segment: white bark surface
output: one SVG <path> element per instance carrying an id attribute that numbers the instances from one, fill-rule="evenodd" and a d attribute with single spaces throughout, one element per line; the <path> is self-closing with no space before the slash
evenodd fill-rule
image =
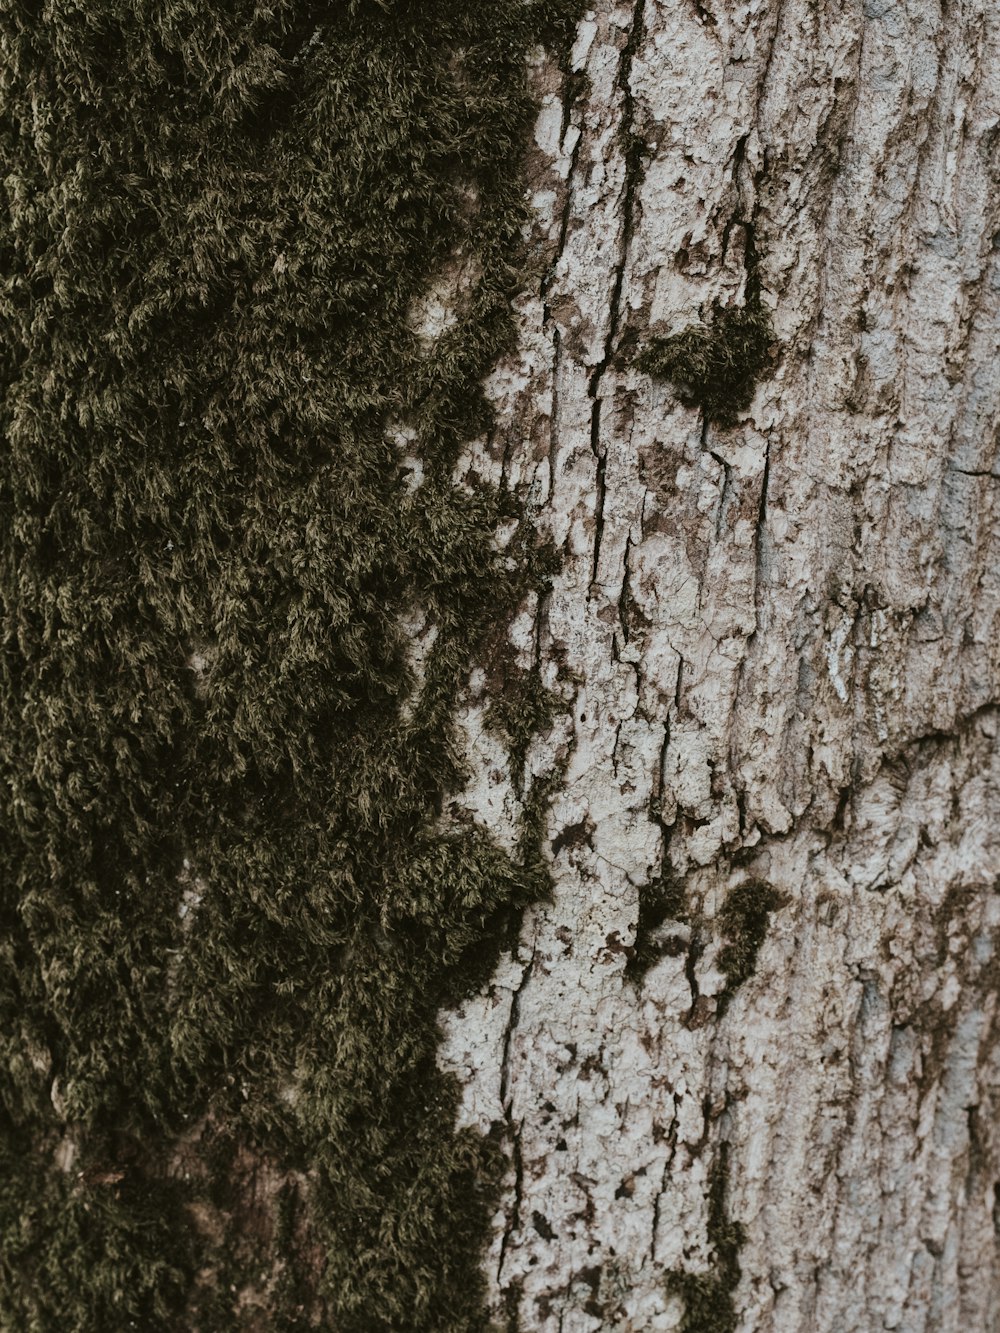
<path id="1" fill-rule="evenodd" d="M 462 1079 L 466 1125 L 505 1124 L 512 1168 L 487 1262 L 498 1324 L 532 1333 L 682 1329 L 685 1309 L 672 1274 L 719 1271 L 707 1194 L 726 1148 L 725 1213 L 744 1228 L 733 1328 L 760 1333 L 1000 1330 L 997 930 L 1000 919 L 1000 563 L 998 425 L 1000 418 L 1000 11 L 988 0 L 641 0 L 629 8 L 601 0 L 580 25 L 569 74 L 540 59 L 532 73 L 542 100 L 531 161 L 534 244 L 547 277 L 521 301 L 521 342 L 490 382 L 499 422 L 467 464 L 517 487 L 565 557 L 551 593 L 514 627 L 517 646 L 567 702 L 567 712 L 529 752 L 531 774 L 566 767 L 547 819 L 554 899 L 528 913 L 516 957 L 507 957 L 482 994 L 445 1018 L 444 1064 Z M 778 348 L 773 369 L 738 426 L 720 430 L 628 363 L 627 349 L 743 299 L 747 226 L 751 223 Z M 734 885 L 762 880 L 782 895 L 751 976 L 722 1008 L 719 911 Z M 482 708 L 470 697 L 466 725 L 475 779 L 458 800 L 509 844 L 521 809 L 501 747 L 482 732 Z M 662 875 L 683 885 L 687 919 L 662 923 L 659 956 L 640 982 L 624 975 L 636 936 L 640 888 Z M 639 172 L 626 167 L 631 134 L 645 145 Z"/>

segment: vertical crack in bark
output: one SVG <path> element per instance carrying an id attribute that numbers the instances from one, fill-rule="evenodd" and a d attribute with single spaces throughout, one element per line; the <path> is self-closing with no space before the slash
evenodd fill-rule
<path id="1" fill-rule="evenodd" d="M 707 1272 L 674 1271 L 669 1277 L 668 1287 L 685 1301 L 685 1313 L 680 1327 L 683 1333 L 734 1333 L 738 1320 L 733 1296 L 741 1275 L 740 1253 L 745 1237 L 743 1225 L 730 1219 L 726 1206 L 729 1177 L 729 1143 L 722 1139 L 709 1173 L 708 1215 L 706 1221 L 707 1239 L 714 1252 L 713 1262 Z M 706 1139 L 709 1125 L 706 1119 Z"/>
<path id="2" fill-rule="evenodd" d="M 603 539 L 604 521 L 604 511 L 606 495 L 606 452 L 602 452 L 599 440 L 601 399 L 596 399 L 592 406 L 590 439 L 591 447 L 596 459 L 596 498 L 594 539 L 591 578 L 591 589 L 597 583 L 600 555 Z"/>
<path id="3" fill-rule="evenodd" d="M 616 777 L 618 776 L 618 750 L 620 742 L 623 723 L 619 721 L 616 727 L 615 738 L 611 759 L 613 770 Z"/>
<path id="4" fill-rule="evenodd" d="M 502 1273 L 507 1252 L 512 1236 L 520 1229 L 523 1187 L 523 1166 L 521 1150 L 521 1128 L 513 1113 L 511 1086 L 511 1049 L 513 1035 L 519 1025 L 521 996 L 531 977 L 534 964 L 534 953 L 525 968 L 518 986 L 512 995 L 510 1011 L 504 1037 L 501 1066 L 500 1099 L 505 1119 L 514 1175 L 513 1201 L 501 1241 L 497 1265 L 497 1286 L 503 1292 Z"/>
<path id="5" fill-rule="evenodd" d="M 592 401 L 590 433 L 591 448 L 595 456 L 597 496 L 591 586 L 596 584 L 603 536 L 604 520 L 606 452 L 600 444 L 601 382 L 611 361 L 620 321 L 621 299 L 634 222 L 635 196 L 643 175 L 642 161 L 634 136 L 635 105 L 631 89 L 632 66 L 645 31 L 645 0 L 637 0 L 628 37 L 620 55 L 615 86 L 620 95 L 622 108 L 620 128 L 625 168 L 622 192 L 622 220 L 618 258 L 615 267 L 603 355 L 589 376 L 588 393 Z"/>
<path id="6" fill-rule="evenodd" d="M 754 628 L 747 641 L 748 648 L 760 630 L 761 592 L 763 581 L 763 569 L 764 557 L 763 546 L 766 522 L 770 463 L 770 430 L 766 434 L 764 463 L 755 529 L 754 546 L 754 601 L 755 621 Z"/>
<path id="7" fill-rule="evenodd" d="M 547 330 L 552 322 L 548 297 L 565 250 L 573 204 L 573 182 L 576 174 L 578 157 L 583 137 L 579 132 L 570 154 L 563 196 L 559 230 L 553 256 L 540 285 L 540 296 L 542 303 L 542 330 Z M 555 491 L 555 460 L 557 455 L 559 395 L 559 375 L 561 367 L 561 332 L 556 324 L 552 329 L 552 405 L 549 434 L 549 471 L 547 503 L 552 504 Z M 562 148 L 572 122 L 572 114 L 582 87 L 582 76 L 578 78 L 564 64 L 562 118 L 559 143 Z"/>
<path id="8" fill-rule="evenodd" d="M 702 417 L 701 438 L 701 447 L 703 451 L 707 452 L 722 470 L 722 482 L 716 516 L 715 533 L 715 541 L 720 541 L 727 497 L 731 482 L 731 468 L 728 462 L 715 450 L 710 447 L 709 440 L 711 425 L 707 415 L 703 413 Z"/>
<path id="9" fill-rule="evenodd" d="M 559 424 L 559 377 L 561 365 L 561 334 L 557 326 L 552 329 L 552 402 L 549 425 L 548 452 L 549 473 L 546 502 L 551 506 L 554 500 L 556 463 L 558 452 Z M 548 310 L 547 305 L 544 310 L 544 322 L 548 322 Z"/>
<path id="10" fill-rule="evenodd" d="M 514 1175 L 513 1196 L 509 1220 L 502 1237 L 497 1268 L 497 1286 L 503 1292 L 502 1275 L 508 1247 L 511 1239 L 520 1229 L 521 1212 L 523 1200 L 523 1164 L 521 1148 L 521 1135 L 520 1126 L 510 1121 L 510 1144 Z"/>
<path id="11" fill-rule="evenodd" d="M 631 604 L 630 577 L 630 556 L 632 544 L 631 534 L 626 539 L 623 565 L 624 569 L 621 593 L 618 602 L 619 621 L 622 632 L 623 645 L 627 646 L 630 641 L 630 627 L 629 623 Z"/>
<path id="12" fill-rule="evenodd" d="M 666 760 L 670 742 L 669 708 L 663 723 L 663 738 L 659 749 L 658 762 L 654 771 L 650 800 L 650 816 L 653 822 L 659 824 L 665 831 L 666 825 L 663 816 L 663 797 L 665 785 Z"/>
<path id="13" fill-rule="evenodd" d="M 697 925 L 693 925 L 685 957 L 684 969 L 691 996 L 691 1006 L 683 1018 L 685 1025 L 690 1026 L 695 1015 L 700 992 L 697 976 L 697 966 L 704 951 L 705 945 L 701 938 L 700 929 Z"/>
<path id="14" fill-rule="evenodd" d="M 655 1265 L 657 1257 L 657 1241 L 663 1197 L 667 1189 L 670 1167 L 673 1155 L 673 1149 L 664 1163 L 660 1186 L 654 1199 L 652 1214 L 651 1233 L 648 1255 L 651 1262 Z"/>

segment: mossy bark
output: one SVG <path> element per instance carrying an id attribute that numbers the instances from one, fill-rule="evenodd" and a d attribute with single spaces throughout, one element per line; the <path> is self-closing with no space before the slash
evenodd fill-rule
<path id="1" fill-rule="evenodd" d="M 568 10 L 560 4 L 380 3 L 19 3 L 0 13 L 3 178 L 0 522 L 1 707 L 6 744 L 0 762 L 0 1324 L 5 1330 L 236 1329 L 472 1330 L 486 1318 L 479 1260 L 502 1161 L 496 1139 L 456 1129 L 457 1083 L 436 1066 L 437 1011 L 487 978 L 526 901 L 546 891 L 545 872 L 530 836 L 512 851 L 446 810 L 465 777 L 454 717 L 469 671 L 552 569 L 538 537 L 505 486 L 455 476 L 458 451 L 492 420 L 481 382 L 515 334 L 511 303 L 524 269 L 524 158 L 531 122 L 527 53 L 565 41 Z M 458 270 L 457 297 L 429 334 L 430 279 Z"/>
<path id="2" fill-rule="evenodd" d="M 599 4 L 386 0 L 214 4 L 11 0 L 0 14 L 0 117 L 7 212 L 0 238 L 0 717 L 0 1327 L 19 1333 L 336 1329 L 336 1333 L 836 1332 L 887 1328 L 952 1333 L 1000 1324 L 997 976 L 1000 679 L 997 503 L 1000 19 L 986 0 Z"/>

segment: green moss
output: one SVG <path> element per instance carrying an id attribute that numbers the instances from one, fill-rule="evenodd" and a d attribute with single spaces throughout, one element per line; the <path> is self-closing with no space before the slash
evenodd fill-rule
<path id="1" fill-rule="evenodd" d="M 771 913 L 785 905 L 787 899 L 764 881 L 748 880 L 731 890 L 718 917 L 718 926 L 726 942 L 720 950 L 717 959 L 717 965 L 726 977 L 726 988 L 719 997 L 719 1014 L 724 1013 L 736 990 L 754 973 L 758 952 L 765 939 Z"/>
<path id="2" fill-rule="evenodd" d="M 692 326 L 667 338 L 651 338 L 636 360 L 637 366 L 647 374 L 670 381 L 682 403 L 701 410 L 707 420 L 724 427 L 733 425 L 751 403 L 759 378 L 770 362 L 773 336 L 769 318 L 756 294 L 750 293 L 744 307 L 716 309 L 710 324 Z"/>
<path id="3" fill-rule="evenodd" d="M 136 1163 L 126 1162 L 111 1169 L 99 1161 L 76 1161 L 66 1174 L 54 1171 L 33 1145 L 19 1141 L 9 1128 L 0 1143 L 0 1284 L 0 1326 L 12 1333 L 57 1330 L 73 1333 L 99 1329 L 156 1331 L 171 1328 L 174 1314 L 183 1303 L 196 1259 L 176 1186 L 161 1179 L 153 1186 Z"/>
<path id="4" fill-rule="evenodd" d="M 717 996 L 716 1011 L 719 1018 L 724 1014 L 739 987 L 753 975 L 759 950 L 766 937 L 771 913 L 786 905 L 787 898 L 766 882 L 756 879 L 745 881 L 731 890 L 714 921 L 689 907 L 683 881 L 662 877 L 640 888 L 635 943 L 625 969 L 626 977 L 639 986 L 650 967 L 664 954 L 687 953 L 686 967 L 693 986 L 696 965 L 713 933 L 723 940 L 715 962 L 726 978 L 725 989 Z M 669 921 L 680 922 L 691 929 L 687 943 L 677 934 L 666 935 L 661 929 Z"/>
<path id="5" fill-rule="evenodd" d="M 728 1183 L 728 1144 L 722 1142 L 710 1175 L 708 1205 L 708 1238 L 714 1252 L 714 1261 L 709 1271 L 697 1273 L 676 1272 L 669 1275 L 667 1282 L 668 1291 L 681 1297 L 685 1307 L 679 1333 L 733 1333 L 738 1324 L 738 1317 L 732 1297 L 741 1275 L 739 1253 L 745 1238 L 742 1226 L 728 1218 L 725 1206 L 725 1196 Z"/>
<path id="6" fill-rule="evenodd" d="M 525 765 L 528 747 L 533 737 L 549 725 L 561 705 L 559 696 L 544 686 L 537 668 L 526 670 L 511 662 L 505 669 L 503 686 L 493 695 L 486 719 L 488 727 L 505 741 L 510 755 L 512 774 L 518 787 L 523 784 Z"/>
<path id="7" fill-rule="evenodd" d="M 689 914 L 683 881 L 661 878 L 639 888 L 638 915 L 634 947 L 625 967 L 625 976 L 636 985 L 640 984 L 648 970 L 665 952 L 664 945 L 658 936 L 659 928 L 667 921 L 688 922 Z M 685 947 L 679 939 L 673 947 L 679 952 Z"/>
<path id="8" fill-rule="evenodd" d="M 538 40 L 565 40 L 575 5 L 457 0 L 200 4 L 58 0 L 12 0 L 0 15 L 0 114 L 6 219 L 0 238 L 0 621 L 0 718 L 7 738 L 0 764 L 0 1139 L 8 1158 L 29 1144 L 32 1162 L 0 1196 L 5 1329 L 250 1328 L 240 1292 L 259 1291 L 261 1264 L 290 1275 L 264 1296 L 269 1327 L 452 1333 L 483 1327 L 479 1257 L 503 1159 L 495 1141 L 453 1132 L 458 1090 L 436 1067 L 437 1011 L 482 979 L 545 878 L 529 820 L 520 857 L 506 858 L 477 829 L 449 828 L 441 813 L 464 779 L 452 717 L 469 668 L 551 567 L 528 525 L 502 554 L 492 538 L 511 497 L 452 481 L 459 449 L 490 423 L 480 381 L 515 334 L 510 305 L 522 263 L 522 146 L 531 140 L 525 55 Z M 428 350 L 406 322 L 433 275 L 459 247 L 480 275 L 460 319 Z M 50 1152 L 67 1131 L 110 1177 L 123 1168 L 124 1143 L 143 1145 L 120 1184 L 76 1194 Z M 545 707 L 527 684 L 493 711 L 519 763 Z M 410 672 L 400 613 L 419 604 L 438 632 L 423 677 Z M 257 1196 L 263 1168 L 276 1179 L 307 1176 L 295 1226 L 279 1225 L 281 1189 Z M 392 428 L 409 426 L 425 480 L 408 490 Z"/>

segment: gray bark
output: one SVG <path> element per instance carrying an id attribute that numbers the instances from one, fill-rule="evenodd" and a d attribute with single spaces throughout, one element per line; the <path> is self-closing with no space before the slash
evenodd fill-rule
<path id="1" fill-rule="evenodd" d="M 1000 1329 L 997 953 L 1000 828 L 1000 562 L 998 426 L 1000 14 L 989 0 L 638 0 L 633 8 L 602 0 L 582 20 L 568 70 L 539 57 L 532 73 L 542 101 L 531 159 L 533 246 L 542 280 L 520 302 L 520 344 L 490 380 L 498 427 L 469 452 L 467 467 L 514 485 L 565 558 L 550 595 L 527 607 L 512 632 L 525 666 L 535 661 L 567 709 L 529 751 L 529 776 L 563 770 L 547 816 L 554 899 L 528 913 L 519 945 L 476 998 L 444 1017 L 443 1061 L 464 1083 L 463 1123 L 504 1126 L 512 1164 L 487 1263 L 498 1324 L 542 1333 L 725 1327 L 761 1333 L 898 1329 L 910 1333 Z M 748 237 L 759 254 L 762 298 L 775 330 L 774 366 L 736 427 L 720 429 L 633 365 L 629 350 L 745 299 Z M 523 801 L 502 747 L 487 734 L 475 676 L 464 719 L 474 779 L 456 801 L 512 844 Z M 763 943 L 734 983 L 732 892 L 774 893 Z M 678 904 L 641 944 L 653 960 L 643 978 L 633 966 L 642 897 L 668 883 Z M 701 1273 L 717 1323 L 698 1322 L 691 1278 Z"/>

